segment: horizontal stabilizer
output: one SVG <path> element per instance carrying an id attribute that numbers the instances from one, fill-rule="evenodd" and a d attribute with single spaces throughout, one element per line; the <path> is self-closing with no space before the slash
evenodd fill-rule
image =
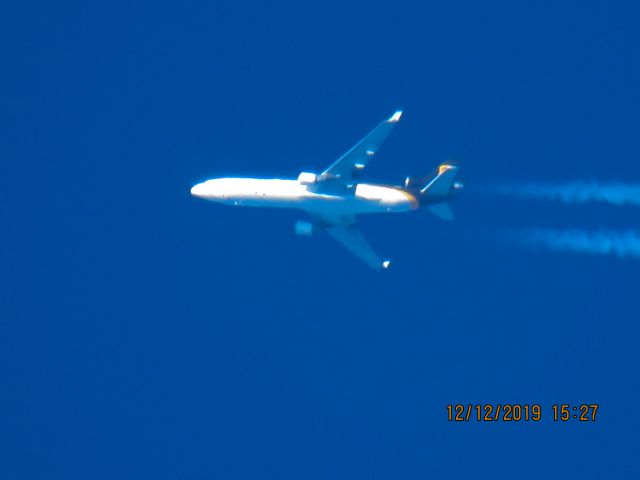
<path id="1" fill-rule="evenodd" d="M 444 202 L 428 206 L 427 209 L 442 220 L 447 221 L 452 221 L 454 218 L 453 213 L 448 202 Z"/>

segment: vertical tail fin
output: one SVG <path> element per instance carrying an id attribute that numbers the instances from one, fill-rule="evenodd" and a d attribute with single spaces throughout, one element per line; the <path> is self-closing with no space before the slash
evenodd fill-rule
<path id="1" fill-rule="evenodd" d="M 459 167 L 445 163 L 439 166 L 436 175 L 421 179 L 412 177 L 407 178 L 404 187 L 419 191 L 421 202 L 425 204 L 427 209 L 442 220 L 447 221 L 453 220 L 453 214 L 447 202 L 452 191 L 463 186 L 455 181 L 458 173 Z"/>
<path id="2" fill-rule="evenodd" d="M 455 166 L 447 164 L 443 164 L 439 166 L 437 175 L 428 184 L 419 190 L 421 194 L 431 197 L 447 197 L 454 187 L 459 168 Z"/>

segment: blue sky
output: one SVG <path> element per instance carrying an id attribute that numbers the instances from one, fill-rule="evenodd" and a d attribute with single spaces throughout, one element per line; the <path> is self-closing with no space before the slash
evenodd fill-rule
<path id="1" fill-rule="evenodd" d="M 638 477 L 638 439 L 638 260 L 526 249 L 493 241 L 495 232 L 519 228 L 638 230 L 638 207 L 600 204 L 566 205 L 542 199 L 515 199 L 478 194 L 482 186 L 508 182 L 640 181 L 638 126 L 640 68 L 638 10 L 632 2 L 383 2 L 135 2 L 105 4 L 26 2 L 1 8 L 0 136 L 3 236 L 0 311 L 0 361 L 3 386 L 0 473 L 3 478 L 389 478 Z M 297 238 L 292 231 L 298 212 L 227 208 L 189 197 L 189 188 L 199 180 L 226 175 L 289 176 L 326 167 L 397 107 L 405 109 L 403 119 L 367 170 L 367 180 L 401 183 L 406 175 L 423 175 L 447 158 L 458 160 L 467 189 L 455 203 L 456 222 L 444 225 L 425 212 L 363 218 L 360 227 L 378 251 L 394 260 L 393 270 L 373 273 L 327 237 Z M 456 403 L 540 403 L 546 412 L 540 423 L 449 423 L 444 405 Z M 550 418 L 551 403 L 600 403 L 596 423 L 555 423 Z"/>

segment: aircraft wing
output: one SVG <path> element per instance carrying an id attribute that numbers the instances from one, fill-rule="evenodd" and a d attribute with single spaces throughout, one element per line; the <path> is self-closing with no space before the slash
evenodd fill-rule
<path id="1" fill-rule="evenodd" d="M 401 119 L 402 111 L 396 111 L 391 117 L 381 123 L 362 140 L 343 155 L 322 173 L 319 177 L 319 181 L 327 181 L 334 180 L 346 185 L 352 183 L 353 179 L 355 173 L 363 169 L 378 150 L 380 146 L 387 137 L 395 125 Z"/>
<path id="2" fill-rule="evenodd" d="M 389 261 L 382 261 L 380 257 L 375 253 L 359 230 L 352 227 L 342 226 L 330 226 L 325 229 L 331 236 L 344 246 L 352 253 L 366 263 L 372 268 L 376 270 L 389 267 Z"/>

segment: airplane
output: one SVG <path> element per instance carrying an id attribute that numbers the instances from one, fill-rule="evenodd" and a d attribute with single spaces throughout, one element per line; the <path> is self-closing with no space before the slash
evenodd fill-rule
<path id="1" fill-rule="evenodd" d="M 274 207 L 299 209 L 307 213 L 311 221 L 297 221 L 294 228 L 296 235 L 309 236 L 318 231 L 325 231 L 374 270 L 388 269 L 390 260 L 382 260 L 374 251 L 360 232 L 355 227 L 356 215 L 376 213 L 403 212 L 425 207 L 444 221 L 449 221 L 454 218 L 447 202 L 455 191 L 462 188 L 462 184 L 456 181 L 458 167 L 449 163 L 440 164 L 435 175 L 427 177 L 407 177 L 403 186 L 397 186 L 361 183 L 356 180 L 402 116 L 400 109 L 381 123 L 363 139 L 321 173 L 301 172 L 297 179 L 219 178 L 199 183 L 191 188 L 191 195 L 210 201 L 237 206 Z"/>

